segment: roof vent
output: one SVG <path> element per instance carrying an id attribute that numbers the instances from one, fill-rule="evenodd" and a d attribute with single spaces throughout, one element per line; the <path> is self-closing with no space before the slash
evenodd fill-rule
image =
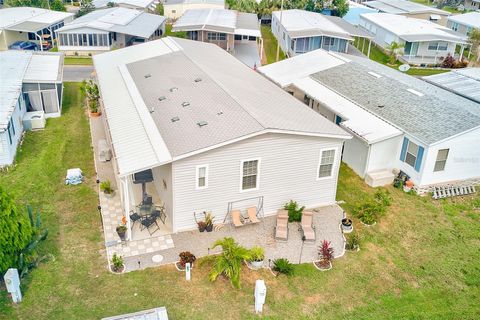
<path id="1" fill-rule="evenodd" d="M 153 113 L 155 111 L 154 107 L 150 107 L 149 110 L 150 113 Z"/>
<path id="2" fill-rule="evenodd" d="M 200 128 L 207 125 L 208 123 L 205 121 L 200 121 L 198 122 L 197 123 L 197 124 Z"/>
<path id="3" fill-rule="evenodd" d="M 202 79 L 201 78 L 197 78 L 193 81 L 197 82 L 197 83 L 202 81 Z"/>
<path id="4" fill-rule="evenodd" d="M 219 116 L 220 116 L 224 114 L 223 111 L 221 111 L 216 114 Z"/>
<path id="5" fill-rule="evenodd" d="M 368 72 L 368 74 L 376 78 L 381 78 L 381 75 L 378 74 L 374 72 L 369 71 L 371 72 Z"/>
<path id="6" fill-rule="evenodd" d="M 178 121 L 181 119 L 177 116 L 174 116 L 176 117 L 171 118 L 171 122 L 173 123 Z"/>
<path id="7" fill-rule="evenodd" d="M 151 76 L 151 74 L 148 74 L 144 75 L 144 78 L 150 78 Z"/>
<path id="8" fill-rule="evenodd" d="M 424 94 L 420 92 L 410 88 L 408 89 L 407 90 L 407 91 L 420 97 L 424 96 Z"/>
<path id="9" fill-rule="evenodd" d="M 161 96 L 157 99 L 160 101 L 162 101 L 166 99 L 166 97 L 165 96 Z"/>
<path id="10" fill-rule="evenodd" d="M 380 108 L 384 108 L 384 105 L 379 105 L 376 107 Z"/>
<path id="11" fill-rule="evenodd" d="M 169 89 L 170 92 L 174 92 L 179 90 L 178 89 L 177 87 L 173 87 Z"/>
<path id="12" fill-rule="evenodd" d="M 186 107 L 190 105 L 190 103 L 188 102 L 183 102 L 182 105 L 182 107 Z"/>

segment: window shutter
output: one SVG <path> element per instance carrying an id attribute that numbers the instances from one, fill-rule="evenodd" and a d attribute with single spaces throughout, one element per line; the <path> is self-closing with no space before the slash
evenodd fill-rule
<path id="1" fill-rule="evenodd" d="M 423 157 L 424 149 L 422 146 L 419 146 L 418 153 L 415 165 L 415 169 L 418 173 L 420 170 L 421 166 Z"/>
<path id="2" fill-rule="evenodd" d="M 404 138 L 401 151 L 400 159 L 401 161 L 405 161 L 406 152 L 408 144 L 408 140 L 409 141 L 405 136 Z"/>

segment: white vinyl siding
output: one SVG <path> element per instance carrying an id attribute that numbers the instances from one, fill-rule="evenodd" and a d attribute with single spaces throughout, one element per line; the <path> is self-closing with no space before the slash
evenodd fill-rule
<path id="1" fill-rule="evenodd" d="M 264 211 L 266 215 L 273 214 L 287 202 L 292 199 L 308 208 L 335 203 L 337 179 L 340 157 L 335 157 L 332 169 L 332 178 L 317 180 L 319 157 L 321 149 L 341 149 L 342 141 L 337 139 L 333 139 L 282 134 L 265 134 L 252 138 L 173 162 L 172 166 L 174 215 L 174 232 L 196 228 L 193 212 L 201 210 L 211 211 L 214 216 L 216 222 L 222 222 L 226 215 L 229 202 L 247 199 L 251 199 L 241 203 L 234 208 L 244 210 L 249 206 L 257 206 L 259 195 L 264 197 Z M 258 190 L 240 191 L 240 175 L 243 160 L 259 159 L 258 174 L 259 172 Z M 199 192 L 194 189 L 196 185 L 194 167 L 208 163 L 209 168 L 208 181 L 208 188 Z"/>
<path id="2" fill-rule="evenodd" d="M 442 149 L 438 151 L 436 160 L 435 164 L 434 169 L 435 172 L 442 171 L 445 169 L 446 162 L 448 157 L 449 149 Z"/>
<path id="3" fill-rule="evenodd" d="M 317 179 L 318 178 L 319 179 L 325 178 L 329 178 L 332 176 L 333 168 L 335 161 L 335 149 L 331 149 L 327 150 L 322 150 L 320 154 L 320 160 Z"/>

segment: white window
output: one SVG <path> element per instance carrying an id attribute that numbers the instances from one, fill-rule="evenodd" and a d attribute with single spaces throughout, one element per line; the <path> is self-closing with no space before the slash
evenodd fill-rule
<path id="1" fill-rule="evenodd" d="M 411 141 L 409 141 L 408 144 L 405 160 L 406 163 L 413 167 L 415 167 L 415 166 L 417 159 L 418 154 L 419 146 Z"/>
<path id="2" fill-rule="evenodd" d="M 434 172 L 441 171 L 443 171 L 445 168 L 446 162 L 448 157 L 449 149 L 440 149 L 442 150 L 438 150 L 437 156 L 434 168 Z"/>
<path id="3" fill-rule="evenodd" d="M 327 178 L 331 177 L 333 172 L 333 167 L 335 159 L 335 149 L 329 149 L 327 150 L 322 150 L 320 154 L 320 159 L 318 173 L 317 177 L 318 179 Z"/>
<path id="4" fill-rule="evenodd" d="M 203 189 L 208 188 L 208 165 L 201 165 L 196 167 L 196 189 Z"/>
<path id="5" fill-rule="evenodd" d="M 241 163 L 241 191 L 253 190 L 257 190 L 259 186 L 259 178 L 258 180 L 259 172 L 259 167 L 260 159 L 251 159 L 249 160 L 243 160 Z"/>

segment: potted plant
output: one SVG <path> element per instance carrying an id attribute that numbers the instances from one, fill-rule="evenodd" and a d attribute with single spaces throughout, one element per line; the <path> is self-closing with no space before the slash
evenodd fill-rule
<path id="1" fill-rule="evenodd" d="M 111 270 L 116 273 L 123 273 L 125 269 L 123 257 L 114 253 L 112 259 L 112 261 Z"/>
<path id="2" fill-rule="evenodd" d="M 126 235 L 127 227 L 124 225 L 120 225 L 116 227 L 116 231 L 118 235 L 122 241 L 125 241 L 126 237 Z"/>
<path id="3" fill-rule="evenodd" d="M 341 220 L 342 226 L 342 231 L 345 233 L 349 233 L 353 231 L 353 224 L 352 220 L 348 218 L 345 218 Z"/>
<path id="4" fill-rule="evenodd" d="M 349 251 L 359 251 L 360 249 L 359 244 L 360 240 L 358 235 L 356 233 L 352 233 L 346 236 L 345 249 Z"/>
<path id="5" fill-rule="evenodd" d="M 248 263 L 251 268 L 256 270 L 260 269 L 263 265 L 263 263 L 265 256 L 263 247 L 255 246 L 250 249 L 250 256 L 248 260 Z"/>
<path id="6" fill-rule="evenodd" d="M 90 99 L 92 100 L 88 100 L 88 102 L 90 114 L 91 117 L 99 117 L 101 114 L 101 112 L 99 112 L 98 104 L 98 100 L 94 99 Z"/>
<path id="7" fill-rule="evenodd" d="M 195 262 L 196 258 L 191 252 L 187 251 L 183 252 L 182 251 L 179 255 L 179 261 L 175 263 L 177 270 L 182 271 L 184 271 L 187 263 L 190 263 L 192 269 L 193 267 L 193 263 Z"/>
<path id="8" fill-rule="evenodd" d="M 104 194 L 107 198 L 109 198 L 113 197 L 114 193 L 114 191 L 111 186 L 111 182 L 108 180 L 107 180 L 100 183 L 100 189 Z"/>
<path id="9" fill-rule="evenodd" d="M 206 224 L 204 221 L 199 221 L 197 224 L 198 228 L 200 232 L 204 232 L 206 228 L 207 225 Z"/>
<path id="10" fill-rule="evenodd" d="M 314 264 L 316 268 L 322 271 L 330 270 L 332 268 L 332 264 L 331 261 L 333 260 L 334 256 L 334 251 L 332 247 L 331 246 L 331 242 L 326 241 L 328 240 L 323 240 L 322 244 L 319 249 L 319 256 L 320 260 L 319 261 L 315 261 Z"/>
<path id="11" fill-rule="evenodd" d="M 206 225 L 205 230 L 208 232 L 212 232 L 213 230 L 213 222 L 214 216 L 209 212 L 205 214 L 205 223 Z"/>

